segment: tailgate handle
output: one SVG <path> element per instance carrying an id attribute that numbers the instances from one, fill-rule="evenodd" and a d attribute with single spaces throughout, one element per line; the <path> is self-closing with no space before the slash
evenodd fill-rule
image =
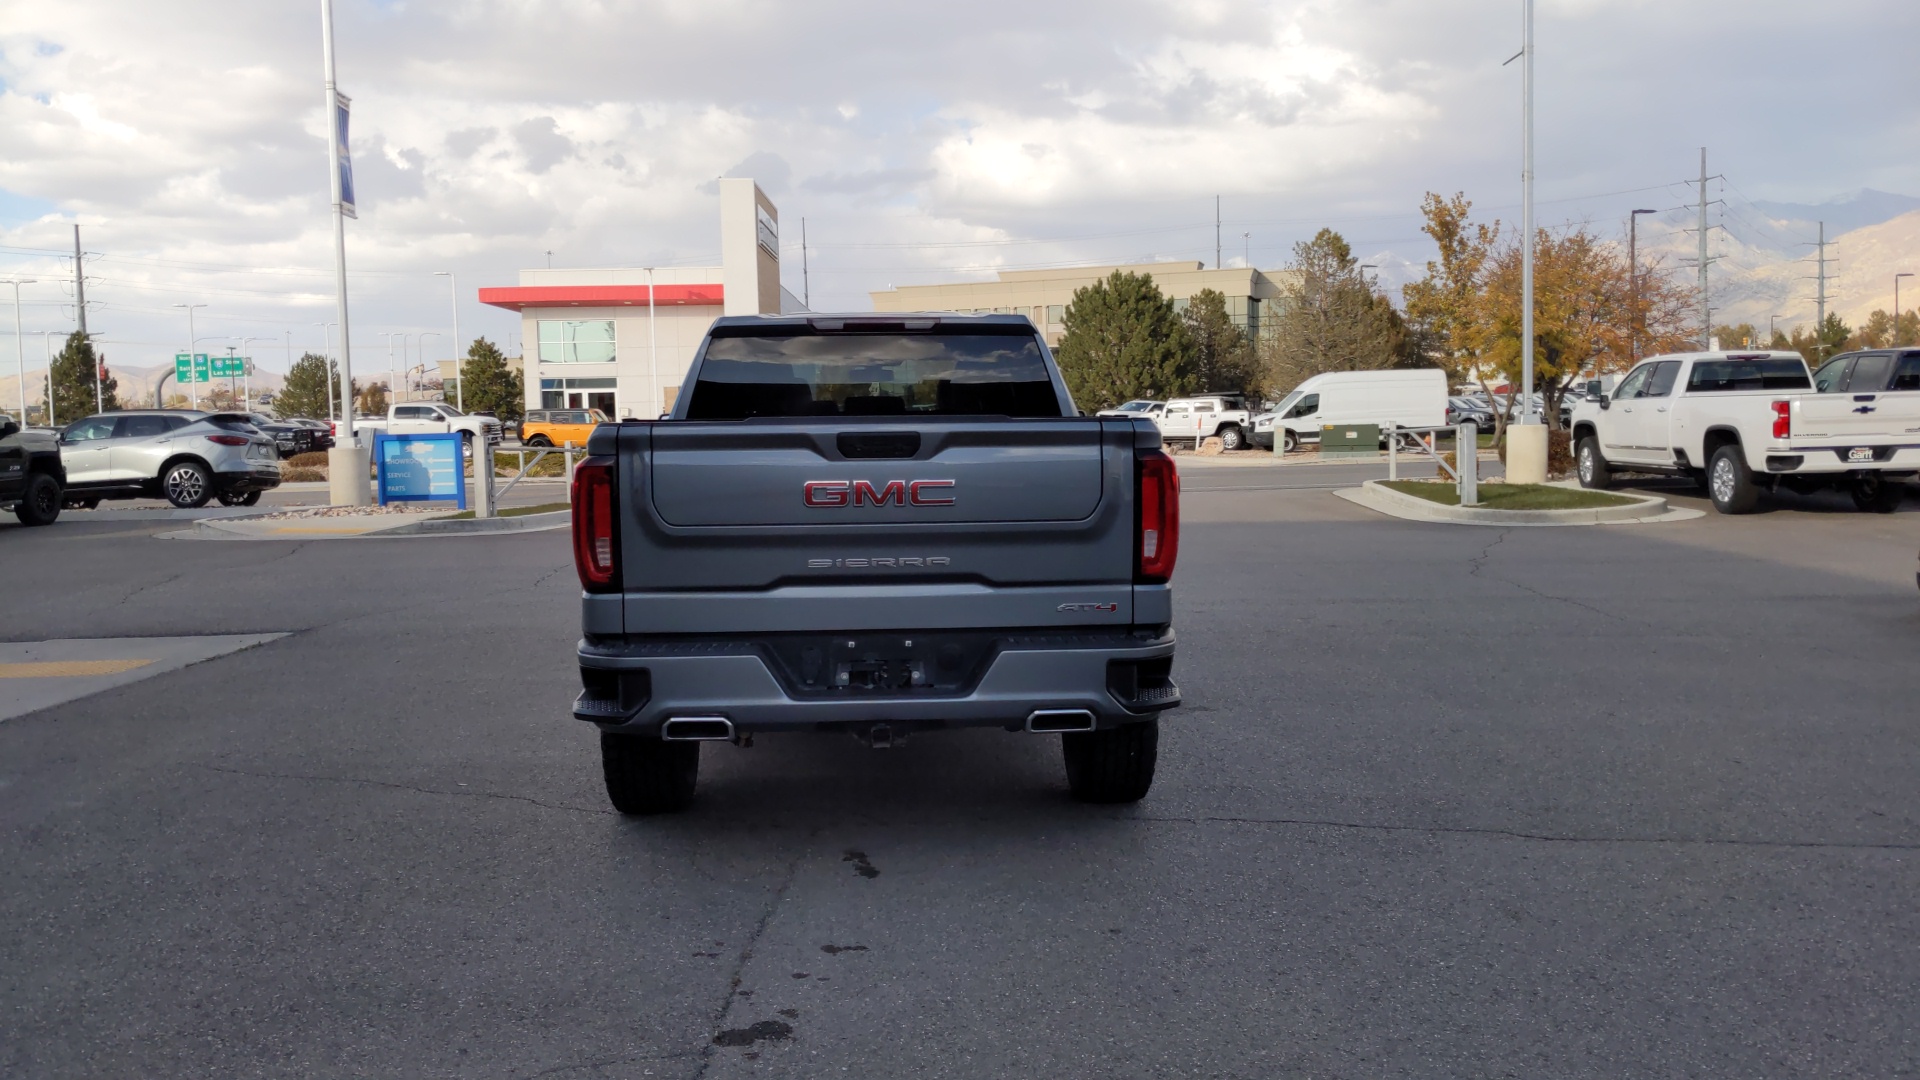
<path id="1" fill-rule="evenodd" d="M 902 459 L 912 458 L 919 453 L 922 438 L 918 431 L 877 433 L 838 433 L 837 447 L 842 457 L 853 460 Z"/>

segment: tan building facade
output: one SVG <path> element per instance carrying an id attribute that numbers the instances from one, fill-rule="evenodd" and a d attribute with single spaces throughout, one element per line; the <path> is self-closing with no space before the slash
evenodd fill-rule
<path id="1" fill-rule="evenodd" d="M 722 265 L 709 267 L 521 270 L 518 286 L 480 289 L 481 302 L 519 312 L 523 321 L 524 382 L 527 408 L 598 408 L 613 418 L 658 416 L 671 407 L 701 340 L 716 318 L 723 314 L 776 314 L 799 306 L 780 286 L 778 210 L 751 179 L 720 179 Z"/>
<path id="2" fill-rule="evenodd" d="M 1206 270 L 1203 263 L 1179 261 L 1037 270 L 1001 271 L 996 280 L 902 287 L 870 293 L 874 309 L 880 312 L 947 311 L 1024 314 L 1041 330 L 1049 344 L 1057 347 L 1064 332 L 1063 318 L 1075 291 L 1120 271 L 1149 275 L 1180 310 L 1192 295 L 1208 288 L 1224 294 L 1229 317 L 1253 338 L 1271 333 L 1290 271 L 1264 271 L 1250 268 Z"/>

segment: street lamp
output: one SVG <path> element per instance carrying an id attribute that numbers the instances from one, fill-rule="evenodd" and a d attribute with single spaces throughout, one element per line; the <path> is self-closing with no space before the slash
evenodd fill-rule
<path id="1" fill-rule="evenodd" d="M 251 385 L 250 387 L 251 368 L 250 357 L 243 357 L 243 365 L 242 387 L 247 403 L 247 407 L 241 411 L 251 411 L 252 406 Z M 270 340 L 269 337 L 252 336 L 243 338 L 241 348 L 243 352 L 251 342 L 257 340 Z"/>
<path id="2" fill-rule="evenodd" d="M 427 332 L 419 334 L 419 340 L 416 347 L 421 373 L 422 390 L 424 391 L 425 375 L 426 366 L 424 358 L 424 338 L 431 336 L 443 336 L 435 332 Z"/>
<path id="3" fill-rule="evenodd" d="M 1899 272 L 1894 277 L 1894 292 L 1893 323 L 1889 347 L 1899 347 L 1900 323 L 1899 319 L 1900 311 L 1899 295 L 1900 289 L 1900 279 L 1915 276 L 1910 272 Z"/>
<path id="4" fill-rule="evenodd" d="M 13 286 L 16 330 L 16 351 L 18 386 L 20 406 L 19 422 L 24 429 L 27 423 L 27 410 L 26 385 L 24 375 L 24 358 L 23 335 L 20 308 L 20 285 L 35 283 L 37 279 L 0 279 L 0 284 L 9 284 Z"/>
<path id="5" fill-rule="evenodd" d="M 330 421 L 336 420 L 334 367 L 331 356 L 331 343 L 330 330 L 338 323 L 326 322 L 317 322 L 311 325 L 323 328 L 324 335 L 323 356 L 324 378 L 327 388 L 327 404 Z"/>
<path id="6" fill-rule="evenodd" d="M 173 307 L 186 309 L 189 321 L 188 380 L 190 391 L 190 401 L 193 408 L 197 410 L 197 373 L 194 369 L 193 360 L 193 349 L 198 340 L 194 335 L 194 309 L 209 306 L 205 303 L 200 304 L 174 304 Z"/>
<path id="7" fill-rule="evenodd" d="M 662 413 L 658 383 L 657 370 L 656 304 L 654 278 L 654 267 L 643 268 L 647 276 L 649 329 L 649 402 L 652 407 L 651 415 L 658 416 Z"/>
<path id="8" fill-rule="evenodd" d="M 1769 333 L 1768 348 L 1773 349 L 1773 343 L 1776 339 L 1778 335 L 1775 326 L 1777 320 L 1780 316 L 1776 314 L 1771 314 L 1769 318 Z"/>
<path id="9" fill-rule="evenodd" d="M 456 370 L 456 408 L 464 413 L 464 364 L 466 357 L 459 347 L 460 335 L 458 327 L 458 310 L 457 283 L 454 272 L 434 272 L 434 276 L 449 276 L 450 292 L 450 304 L 452 319 L 452 341 Z"/>
<path id="10" fill-rule="evenodd" d="M 54 389 L 52 377 L 51 336 L 55 331 L 43 331 L 43 344 L 46 360 L 45 380 L 46 384 L 47 420 L 49 428 L 57 425 L 54 414 Z"/>
<path id="11" fill-rule="evenodd" d="M 389 381 L 387 389 L 391 407 L 392 402 L 397 401 L 397 392 L 398 370 L 395 359 L 393 342 L 396 332 L 383 332 L 381 336 L 386 337 L 389 347 L 389 358 L 390 368 Z"/>
<path id="12" fill-rule="evenodd" d="M 1643 324 L 1637 256 L 1637 216 L 1652 214 L 1658 211 L 1650 209 L 1636 209 L 1631 211 L 1629 219 L 1630 229 L 1629 265 L 1632 303 L 1630 327 L 1630 346 L 1631 362 L 1638 363 L 1638 339 Z"/>

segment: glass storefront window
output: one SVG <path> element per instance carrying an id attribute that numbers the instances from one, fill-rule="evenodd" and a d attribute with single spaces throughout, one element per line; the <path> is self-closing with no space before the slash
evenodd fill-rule
<path id="1" fill-rule="evenodd" d="M 544 363 L 606 363 L 615 360 L 615 343 L 614 324 L 613 320 L 553 321 L 538 322 L 538 359 Z"/>

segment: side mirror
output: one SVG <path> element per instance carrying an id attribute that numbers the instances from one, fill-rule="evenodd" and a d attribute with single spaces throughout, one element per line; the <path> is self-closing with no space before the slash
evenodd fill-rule
<path id="1" fill-rule="evenodd" d="M 10 418 L 4 420 L 0 420 L 0 439 L 8 438 L 17 433 L 21 430 L 20 425 Z"/>

